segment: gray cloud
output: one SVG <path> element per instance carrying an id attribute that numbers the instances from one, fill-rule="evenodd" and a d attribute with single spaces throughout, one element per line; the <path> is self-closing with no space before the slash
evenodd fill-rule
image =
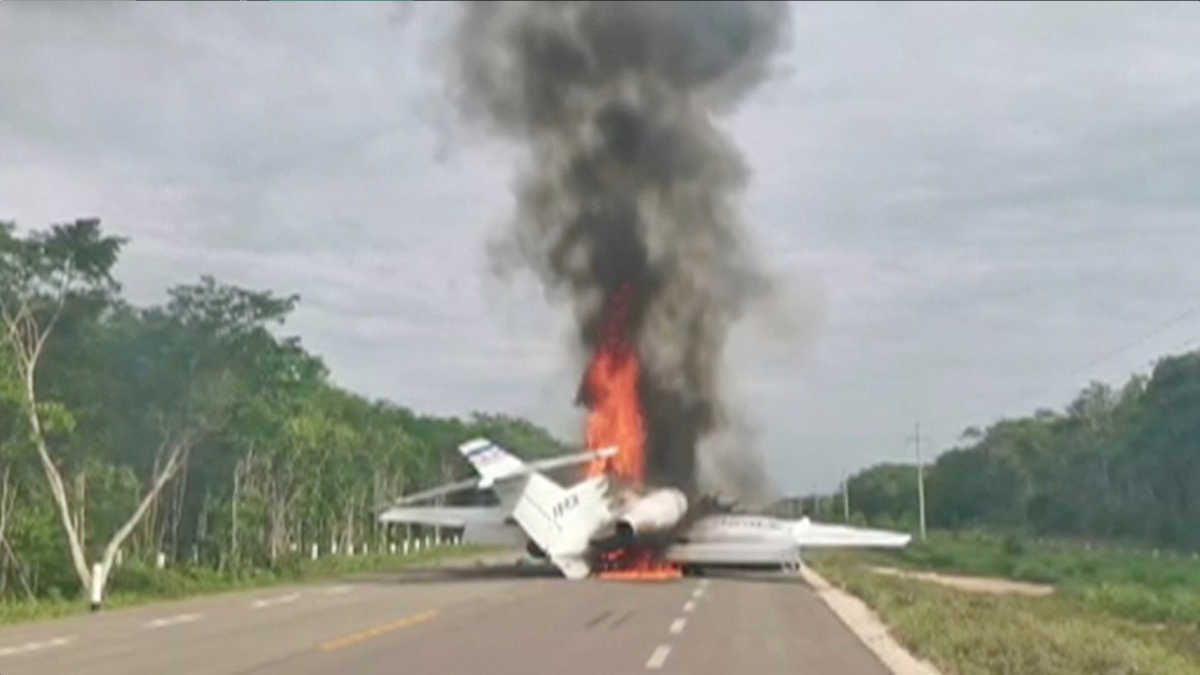
<path id="1" fill-rule="evenodd" d="M 903 438 L 919 418 L 942 448 L 966 425 L 1065 401 L 1089 377 L 1119 380 L 1160 353 L 1200 342 L 1200 319 L 1192 318 L 1090 368 L 1081 367 L 1197 303 L 1200 196 L 1192 187 L 1200 162 L 1200 28 L 1191 5 L 798 5 L 787 62 L 724 125 L 743 149 L 753 174 L 743 201 L 755 240 L 783 287 L 772 312 L 734 328 L 730 377 L 775 479 L 783 490 L 827 488 L 845 471 L 879 459 L 909 456 Z M 571 323 L 529 277 L 499 284 L 488 272 L 485 242 L 513 209 L 510 187 L 520 152 L 477 135 L 446 141 L 456 131 L 442 96 L 438 46 L 456 10 L 447 7 L 208 5 L 5 5 L 0 8 L 0 216 L 30 227 L 92 213 L 132 240 L 118 271 L 133 299 L 157 301 L 165 287 L 210 272 L 223 279 L 303 295 L 292 329 L 327 359 L 340 383 L 438 413 L 500 408 L 531 416 L 565 434 L 579 429 L 571 398 L 579 378 L 566 346 Z M 817 328 L 789 326 L 788 315 L 824 317 Z"/>

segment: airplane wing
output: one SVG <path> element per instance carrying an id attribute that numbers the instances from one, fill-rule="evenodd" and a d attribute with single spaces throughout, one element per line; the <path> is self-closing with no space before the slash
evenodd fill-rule
<path id="1" fill-rule="evenodd" d="M 910 534 L 874 529 L 816 523 L 804 518 L 793 525 L 792 533 L 797 545 L 804 548 L 841 547 L 867 547 L 900 548 L 907 546 L 911 539 Z"/>
<path id="2" fill-rule="evenodd" d="M 667 561 L 683 564 L 735 565 L 754 565 L 781 564 L 795 561 L 799 554 L 796 546 L 783 543 L 716 542 L 712 543 L 678 543 L 669 547 L 664 555 Z"/>
<path id="3" fill-rule="evenodd" d="M 497 507 L 391 507 L 383 511 L 379 517 L 381 523 L 400 523 L 439 527 L 460 528 L 462 541 L 466 543 L 501 546 L 520 546 L 525 544 L 524 536 L 504 508 Z"/>
<path id="4" fill-rule="evenodd" d="M 679 563 L 705 565 L 762 565 L 795 562 L 806 548 L 843 547 L 847 548 L 866 547 L 900 548 L 906 546 L 912 538 L 909 534 L 882 530 L 816 523 L 805 518 L 789 524 L 790 540 L 761 541 L 740 539 L 682 542 L 674 544 L 667 549 L 665 556 L 667 560 Z"/>
<path id="5" fill-rule="evenodd" d="M 390 507 L 380 513 L 379 521 L 385 523 L 403 523 L 447 527 L 466 527 L 472 525 L 482 526 L 493 525 L 503 525 L 509 514 L 504 509 L 496 507 Z"/>
<path id="6" fill-rule="evenodd" d="M 428 500 L 443 495 L 475 488 L 479 486 L 481 479 L 477 478 L 471 478 L 450 483 L 421 491 L 395 499 L 393 503 L 396 506 L 402 506 Z"/>

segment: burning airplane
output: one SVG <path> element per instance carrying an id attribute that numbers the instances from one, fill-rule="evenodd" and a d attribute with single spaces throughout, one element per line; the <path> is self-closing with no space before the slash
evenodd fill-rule
<path id="1" fill-rule="evenodd" d="M 553 296 L 568 298 L 576 318 L 578 347 L 588 357 L 577 401 L 587 409 L 584 433 L 587 448 L 617 447 L 616 455 L 587 462 L 583 477 L 610 476 L 621 501 L 637 505 L 629 511 L 658 526 L 667 508 L 678 523 L 700 490 L 697 456 L 699 443 L 730 420 L 721 395 L 720 358 L 731 324 L 770 286 L 746 239 L 736 202 L 749 173 L 739 153 L 718 125 L 718 116 L 733 109 L 769 72 L 771 59 L 788 28 L 788 7 L 774 3 L 738 2 L 553 3 L 531 2 L 466 4 L 452 44 L 451 84 L 463 114 L 514 141 L 528 153 L 516 187 L 517 210 L 506 235 L 493 246 L 499 268 L 532 267 Z M 609 560 L 616 567 L 662 571 L 652 551 L 618 549 Z M 749 448 L 738 448 L 737 464 L 748 467 L 759 461 Z"/>
<path id="2" fill-rule="evenodd" d="M 776 566 L 786 569 L 798 567 L 803 549 L 818 547 L 904 547 L 911 537 L 903 533 L 814 523 L 806 518 L 796 521 L 741 514 L 711 514 L 688 519 L 688 504 L 682 492 L 673 488 L 639 488 L 621 481 L 607 470 L 592 474 L 570 487 L 563 487 L 543 474 L 546 470 L 574 465 L 595 466 L 598 462 L 619 464 L 625 460 L 618 448 L 610 447 L 526 463 L 484 437 L 461 443 L 459 450 L 480 475 L 478 479 L 453 483 L 404 497 L 380 513 L 379 521 L 462 528 L 464 540 L 471 541 L 481 533 L 507 530 L 527 539 L 529 553 L 552 562 L 568 579 L 581 579 L 593 574 L 601 578 L 659 580 L 679 577 L 684 568 L 699 569 L 710 566 Z M 467 489 L 490 489 L 500 498 L 498 507 L 411 506 L 434 497 Z"/>
<path id="3" fill-rule="evenodd" d="M 731 422 L 721 389 L 722 351 L 733 323 L 771 286 L 745 237 L 736 202 L 750 172 L 718 122 L 770 73 L 771 57 L 787 35 L 788 6 L 757 2 L 519 2 L 466 4 L 451 44 L 450 74 L 453 93 L 464 115 L 513 141 L 527 154 L 516 187 L 516 210 L 506 234 L 492 248 L 497 268 L 530 267 L 552 296 L 568 300 L 577 322 L 576 349 L 586 357 L 576 402 L 586 408 L 583 435 L 588 452 L 554 461 L 581 464 L 582 481 L 564 488 L 486 440 L 471 441 L 460 448 L 480 473 L 478 484 L 495 490 L 502 505 L 490 514 L 407 508 L 408 499 L 387 512 L 391 519 L 428 517 L 481 524 L 496 516 L 517 522 L 532 544 L 571 577 L 594 573 L 657 577 L 678 575 L 695 532 L 726 534 L 730 527 L 697 527 L 706 515 L 693 506 L 703 489 L 697 455 L 701 443 Z M 798 550 L 792 527 L 769 528 L 787 535 L 755 553 L 765 560 L 788 559 Z M 712 465 L 737 466 L 741 476 L 763 476 L 751 447 L 741 447 Z M 705 534 L 708 558 L 741 559 L 745 543 L 727 549 Z"/>

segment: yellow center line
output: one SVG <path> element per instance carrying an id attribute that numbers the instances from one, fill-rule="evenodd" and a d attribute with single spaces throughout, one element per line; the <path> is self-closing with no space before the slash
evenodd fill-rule
<path id="1" fill-rule="evenodd" d="M 323 651 L 334 651 L 378 636 L 383 634 L 427 621 L 437 614 L 435 610 L 430 610 L 362 631 L 346 635 L 320 644 L 319 649 Z"/>

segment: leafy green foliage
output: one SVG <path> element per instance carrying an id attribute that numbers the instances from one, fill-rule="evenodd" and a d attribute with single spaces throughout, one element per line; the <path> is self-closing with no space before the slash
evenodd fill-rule
<path id="1" fill-rule="evenodd" d="M 0 223 L 0 295 L 6 323 L 0 345 L 0 472 L 9 471 L 11 510 L 4 535 L 17 557 L 0 565 L 0 599 L 26 596 L 25 587 L 40 598 L 71 597 L 80 591 L 79 577 L 31 434 L 23 376 L 36 349 L 36 407 L 45 445 L 65 489 L 70 520 L 78 528 L 85 561 L 99 560 L 110 537 L 123 526 L 178 450 L 181 464 L 122 545 L 123 566 L 112 576 L 113 592 L 164 594 L 208 585 L 206 574 L 231 579 L 268 573 L 278 576 L 314 543 L 323 552 L 368 544 L 376 550 L 405 532 L 384 530 L 375 520 L 376 507 L 405 492 L 468 475 L 471 470 L 454 449 L 470 436 L 488 435 L 530 458 L 562 451 L 562 445 L 537 425 L 503 415 L 473 413 L 468 419 L 424 416 L 389 401 L 372 401 L 336 386 L 320 358 L 308 352 L 297 337 L 279 334 L 300 298 L 225 284 L 210 277 L 171 287 L 162 305 L 139 307 L 123 301 L 110 272 L 125 240 L 102 233 L 98 220 L 82 220 L 20 235 L 12 223 Z M 139 581 L 137 570 L 150 566 L 159 552 L 197 578 L 176 580 L 157 571 Z"/>
<path id="2" fill-rule="evenodd" d="M 1131 540 L 1188 550 L 1200 550 L 1200 473 L 1200 355 L 1200 351 L 1160 359 L 1150 376 L 1134 376 L 1120 391 L 1093 381 L 1061 412 L 1039 410 L 1029 417 L 1002 420 L 983 430 L 973 427 L 963 433 L 960 446 L 945 451 L 925 472 L 928 524 L 940 528 L 987 528 L 1086 538 Z M 916 524 L 916 470 L 912 465 L 883 464 L 863 470 L 849 480 L 852 506 L 874 524 L 903 524 L 910 529 Z M 810 501 L 825 508 L 817 514 L 840 518 L 840 494 Z"/>

